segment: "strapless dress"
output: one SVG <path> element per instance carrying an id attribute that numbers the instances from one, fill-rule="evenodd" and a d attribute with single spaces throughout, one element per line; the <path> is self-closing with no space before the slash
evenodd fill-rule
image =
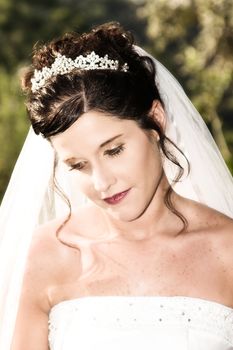
<path id="1" fill-rule="evenodd" d="M 152 350 L 233 350 L 233 309 L 229 307 L 216 302 L 197 298 L 178 296 L 167 297 L 153 296 L 89 296 L 60 302 L 51 309 L 49 316 L 49 342 L 51 350 Z"/>

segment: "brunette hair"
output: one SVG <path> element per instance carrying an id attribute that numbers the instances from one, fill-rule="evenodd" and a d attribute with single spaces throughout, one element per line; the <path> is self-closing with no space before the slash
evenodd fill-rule
<path id="1" fill-rule="evenodd" d="M 134 45 L 134 39 L 131 33 L 123 29 L 119 23 L 111 22 L 96 27 L 89 32 L 83 34 L 71 33 L 66 34 L 62 37 L 52 41 L 46 45 L 35 46 L 32 65 L 25 74 L 22 81 L 23 89 L 27 92 L 28 96 L 26 104 L 29 117 L 33 128 L 36 134 L 41 133 L 46 139 L 66 130 L 85 112 L 93 110 L 123 119 L 134 120 L 143 130 L 156 130 L 160 137 L 159 143 L 162 151 L 167 158 L 178 166 L 179 170 L 174 181 L 178 181 L 183 173 L 183 169 L 168 147 L 171 144 L 178 149 L 165 135 L 160 125 L 153 120 L 149 113 L 153 100 L 158 100 L 163 103 L 155 83 L 156 68 L 153 62 L 149 57 L 140 56 L 136 51 Z M 35 69 L 40 70 L 44 67 L 50 67 L 58 53 L 74 60 L 79 55 L 87 55 L 93 51 L 102 57 L 107 54 L 110 59 L 119 61 L 119 70 L 90 70 L 74 69 L 71 73 L 62 75 L 59 74 L 48 79 L 44 86 L 32 93 L 31 86 L 31 80 Z M 186 219 L 175 209 L 171 199 L 172 189 L 170 185 L 164 198 L 166 206 L 182 220 L 185 229 L 187 225 Z M 120 70 L 126 62 L 129 68 L 127 72 Z M 56 188 L 60 191 L 58 184 Z"/>

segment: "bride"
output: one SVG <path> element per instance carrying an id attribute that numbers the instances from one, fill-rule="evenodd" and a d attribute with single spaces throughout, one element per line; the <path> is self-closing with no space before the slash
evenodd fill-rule
<path id="1" fill-rule="evenodd" d="M 162 65 L 133 43 L 132 36 L 116 23 L 107 23 L 81 35 L 72 33 L 38 48 L 34 53 L 32 65 L 23 78 L 23 86 L 28 95 L 27 108 L 32 126 L 19 159 L 1 207 L 1 266 L 3 270 L 1 282 L 1 348 L 14 350 L 115 349 L 175 349 L 222 350 L 233 349 L 233 257 L 233 181 L 204 123 L 176 81 Z"/>

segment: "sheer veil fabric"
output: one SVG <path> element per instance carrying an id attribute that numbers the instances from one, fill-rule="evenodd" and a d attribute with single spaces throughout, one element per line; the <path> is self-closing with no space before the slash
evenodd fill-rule
<path id="1" fill-rule="evenodd" d="M 66 206 L 53 191 L 52 182 L 54 153 L 48 141 L 37 135 L 30 129 L 14 170 L 9 184 L 0 208 L 0 340 L 0 349 L 9 350 L 13 333 L 24 269 L 28 251 L 33 232 L 38 225 L 66 211 Z M 190 101 L 177 81 L 163 65 L 150 56 L 154 60 L 157 69 L 156 82 L 165 105 L 167 117 L 166 134 L 184 153 L 190 162 L 191 170 L 182 180 L 174 185 L 174 189 L 182 195 L 206 204 L 233 218 L 233 180 L 213 139 L 201 117 Z M 72 190 L 72 179 L 69 171 L 65 173 L 61 167 L 58 173 L 58 181 L 69 197 L 73 205 L 78 205 L 84 203 L 86 198 Z M 166 174 L 170 182 L 174 179 L 177 169 L 164 158 L 164 166 Z M 149 56 L 146 52 L 138 47 L 134 47 L 141 56 Z M 187 168 L 187 164 L 181 156 L 180 162 Z"/>

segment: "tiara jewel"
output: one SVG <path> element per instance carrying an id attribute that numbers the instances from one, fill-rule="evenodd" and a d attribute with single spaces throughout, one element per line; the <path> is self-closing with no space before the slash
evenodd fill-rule
<path id="1" fill-rule="evenodd" d="M 99 70 L 103 69 L 112 70 L 117 70 L 119 67 L 119 60 L 113 60 L 109 59 L 107 54 L 102 58 L 93 51 L 86 56 L 81 55 L 77 56 L 74 60 L 58 53 L 56 58 L 51 67 L 44 67 L 40 70 L 35 70 L 33 78 L 31 80 L 32 85 L 31 89 L 33 93 L 45 85 L 48 79 L 59 74 L 63 75 L 69 73 L 73 70 L 77 68 L 85 70 Z M 127 63 L 125 63 L 120 70 L 126 72 L 127 72 L 129 68 Z"/>

